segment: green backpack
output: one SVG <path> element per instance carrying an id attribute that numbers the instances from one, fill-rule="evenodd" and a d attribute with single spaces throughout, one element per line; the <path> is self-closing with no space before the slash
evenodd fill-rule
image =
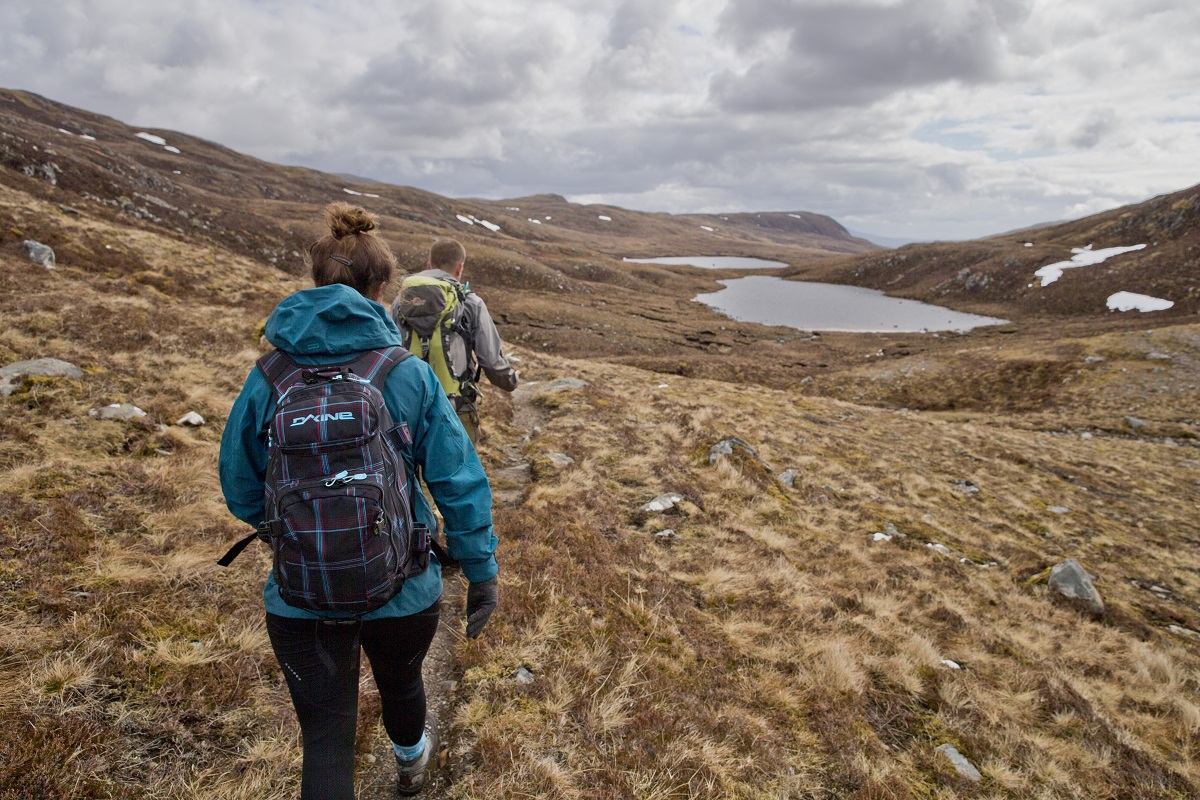
<path id="1" fill-rule="evenodd" d="M 411 352 L 430 364 L 449 398 L 462 397 L 472 401 L 476 396 L 475 382 L 478 376 L 470 365 L 470 336 L 467 323 L 468 311 L 466 295 L 471 291 L 456 282 L 427 275 L 408 275 L 402 282 L 401 290 L 392 306 L 392 314 L 396 323 L 407 336 L 406 346 Z M 468 363 L 460 374 L 455 374 L 449 362 L 450 338 L 452 334 L 461 335 L 467 344 Z"/>

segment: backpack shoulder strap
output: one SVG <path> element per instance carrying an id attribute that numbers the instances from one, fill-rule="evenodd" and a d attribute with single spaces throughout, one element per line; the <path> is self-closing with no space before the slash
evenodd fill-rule
<path id="1" fill-rule="evenodd" d="M 413 354 L 402 346 L 394 345 L 384 348 L 366 351 L 345 365 L 356 375 L 368 381 L 377 389 L 382 392 L 388 376 L 393 368 Z"/>
<path id="2" fill-rule="evenodd" d="M 256 363 L 257 367 L 267 381 L 272 386 L 277 398 L 281 395 L 292 385 L 296 382 L 299 373 L 303 368 L 298 364 L 284 351 L 275 349 L 259 358 Z"/>

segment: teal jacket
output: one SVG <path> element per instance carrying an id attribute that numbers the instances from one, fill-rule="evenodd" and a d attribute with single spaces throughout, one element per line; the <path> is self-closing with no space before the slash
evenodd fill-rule
<path id="1" fill-rule="evenodd" d="M 394 420 L 406 423 L 413 437 L 413 459 L 443 518 L 448 552 L 460 562 L 465 576 L 472 582 L 485 581 L 498 573 L 494 552 L 498 541 L 492 529 L 490 486 L 477 455 L 431 368 L 418 358 L 408 358 L 393 368 L 383 389 L 385 403 Z M 268 320 L 265 333 L 269 342 L 303 364 L 347 360 L 360 351 L 404 344 L 386 308 L 345 285 L 337 284 L 297 292 L 281 301 Z M 220 481 L 228 508 L 238 518 L 255 527 L 264 519 L 264 479 L 267 461 L 267 432 L 275 410 L 274 392 L 258 368 L 252 369 L 231 411 L 222 436 L 219 460 Z M 441 596 L 441 567 L 432 555 L 427 571 L 406 581 L 400 594 L 383 607 L 365 615 L 363 619 L 406 616 L 427 608 Z M 263 591 L 267 613 L 296 618 L 339 617 L 339 613 L 317 613 L 287 605 L 282 599 L 270 574 Z M 423 494 L 417 491 L 414 513 L 435 531 L 434 514 Z"/>

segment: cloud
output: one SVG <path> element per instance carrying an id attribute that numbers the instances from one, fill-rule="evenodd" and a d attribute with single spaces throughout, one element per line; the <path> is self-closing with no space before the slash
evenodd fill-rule
<path id="1" fill-rule="evenodd" d="M 134 0 L 41 0 L 0 5 L 0 82 L 144 126 L 180 130 L 271 160 L 369 176 L 456 196 L 510 197 L 543 191 L 668 211 L 809 210 L 854 219 L 856 228 L 885 235 L 963 237 L 1010 229 L 1175 189 L 1199 181 L 1200 108 L 1200 7 L 1166 0 L 1060 0 L 579 0 L 450 0 L 416 6 L 379 0 L 212 0 L 202 6 Z"/>
<path id="2" fill-rule="evenodd" d="M 788 112 L 834 106 L 855 106 L 875 101 L 891 93 L 951 81 L 974 83 L 998 80 L 1002 74 L 1002 37 L 1028 14 L 1026 3 L 1009 0 L 982 2 L 978 0 L 918 0 L 894 3 L 864 2 L 797 2 L 793 0 L 744 0 L 728 5 L 721 19 L 721 33 L 733 41 L 739 52 L 753 59 L 743 72 L 726 71 L 713 80 L 713 99 L 727 110 Z"/>

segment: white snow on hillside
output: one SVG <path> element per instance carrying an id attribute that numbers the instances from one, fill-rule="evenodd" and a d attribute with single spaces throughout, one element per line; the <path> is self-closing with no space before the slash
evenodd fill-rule
<path id="1" fill-rule="evenodd" d="M 704 230 L 708 231 L 709 232 L 714 232 L 714 228 L 707 226 L 703 225 L 699 226 Z"/>
<path id="2" fill-rule="evenodd" d="M 1174 305 L 1173 301 L 1152 297 L 1140 294 L 1122 291 L 1112 295 L 1107 300 L 1107 306 L 1110 310 L 1123 311 L 1137 310 L 1143 312 L 1166 310 Z"/>
<path id="3" fill-rule="evenodd" d="M 611 221 L 611 217 L 604 215 L 598 215 L 598 219 L 604 221 Z"/>
<path id="4" fill-rule="evenodd" d="M 135 135 L 139 138 L 164 147 L 167 144 L 164 138 L 151 134 L 143 132 L 140 132 Z"/>
<path id="5" fill-rule="evenodd" d="M 527 221 L 533 224 L 541 224 L 541 221 L 536 219 L 530 218 L 529 217 Z"/>
<path id="6" fill-rule="evenodd" d="M 472 226 L 478 224 L 494 232 L 499 231 L 500 230 L 500 226 L 489 221 L 480 219 L 472 215 L 466 216 L 459 214 L 455 216 L 460 221 Z"/>
<path id="7" fill-rule="evenodd" d="M 181 153 L 180 149 L 173 146 L 168 145 L 164 145 L 164 150 L 177 154 Z"/>
<path id="8" fill-rule="evenodd" d="M 1041 286 L 1046 286 L 1058 280 L 1062 275 L 1064 270 L 1098 264 L 1114 256 L 1128 252 L 1144 249 L 1147 245 L 1141 244 L 1125 247 L 1115 247 L 1098 250 L 1093 250 L 1090 244 L 1083 248 L 1072 248 L 1073 255 L 1071 260 L 1058 262 L 1042 267 L 1035 272 L 1035 276 L 1041 278 Z"/>

